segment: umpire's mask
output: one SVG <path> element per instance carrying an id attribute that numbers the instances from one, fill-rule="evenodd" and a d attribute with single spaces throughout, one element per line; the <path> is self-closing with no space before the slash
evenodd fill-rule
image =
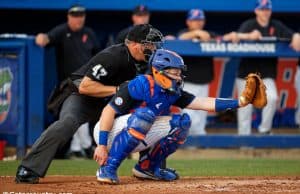
<path id="1" fill-rule="evenodd" d="M 145 40 L 142 40 L 141 43 L 143 44 L 144 48 L 144 53 L 146 61 L 148 62 L 150 57 L 156 49 L 161 49 L 163 45 L 163 36 L 161 32 L 155 28 L 151 27 L 148 34 L 146 36 Z"/>
<path id="2" fill-rule="evenodd" d="M 127 35 L 126 39 L 130 41 L 141 43 L 144 47 L 143 54 L 144 52 L 146 62 L 148 62 L 149 59 L 153 52 L 157 49 L 162 48 L 163 41 L 163 36 L 161 32 L 157 29 L 152 26 L 153 25 L 147 24 L 140 24 L 142 25 L 137 25 L 132 27 L 132 28 Z"/>

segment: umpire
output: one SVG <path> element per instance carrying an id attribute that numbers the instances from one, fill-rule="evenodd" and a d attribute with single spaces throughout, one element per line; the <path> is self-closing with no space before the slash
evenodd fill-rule
<path id="1" fill-rule="evenodd" d="M 44 177 L 51 162 L 57 150 L 61 149 L 65 144 L 73 135 L 81 124 L 91 121 L 98 121 L 103 108 L 122 82 L 132 79 L 139 73 L 144 73 L 147 68 L 147 61 L 153 51 L 161 46 L 163 37 L 160 31 L 154 28 L 149 24 L 140 25 L 134 26 L 127 36 L 125 43 L 114 45 L 105 49 L 94 56 L 89 62 L 71 75 L 73 87 L 78 88 L 78 90 L 69 95 L 63 102 L 61 110 L 59 114 L 59 120 L 50 125 L 37 140 L 32 147 L 31 151 L 25 156 L 17 170 L 15 181 L 18 183 L 38 183 L 40 177 Z"/>

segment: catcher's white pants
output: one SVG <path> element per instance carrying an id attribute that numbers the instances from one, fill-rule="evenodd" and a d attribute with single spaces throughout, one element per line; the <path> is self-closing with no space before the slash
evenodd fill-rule
<path id="1" fill-rule="evenodd" d="M 295 120 L 296 124 L 300 125 L 300 67 L 298 64 L 298 68 L 296 73 L 295 82 L 295 86 L 297 93 L 297 109 L 295 115 Z"/>
<path id="2" fill-rule="evenodd" d="M 141 143 L 136 147 L 132 153 L 142 151 L 152 146 L 158 142 L 161 139 L 168 135 L 168 134 L 170 130 L 170 126 L 169 121 L 170 121 L 172 117 L 170 116 L 158 116 L 146 136 L 144 140 L 144 141 L 147 145 L 146 146 L 142 143 Z M 132 114 L 128 114 L 119 117 L 115 119 L 112 129 L 109 134 L 108 139 L 108 143 L 107 145 L 109 150 L 111 148 L 112 142 L 114 139 L 122 130 L 123 129 L 127 127 L 127 121 L 129 117 Z M 99 144 L 99 123 L 98 121 L 94 128 L 94 139 L 97 145 Z"/>
<path id="3" fill-rule="evenodd" d="M 73 136 L 70 147 L 70 151 L 74 152 L 78 152 L 82 150 L 82 149 L 86 149 L 90 147 L 92 144 L 92 139 L 89 132 L 89 123 L 85 123 L 81 125 Z"/>
<path id="4" fill-rule="evenodd" d="M 183 112 L 188 113 L 192 121 L 190 131 L 189 130 L 189 135 L 201 135 L 206 134 L 205 128 L 207 119 L 207 111 L 198 110 L 184 109 Z M 208 95 L 209 89 L 209 85 L 207 84 L 197 84 L 189 82 L 185 82 L 184 84 L 184 88 L 186 92 L 187 91 L 198 97 L 207 97 Z"/>
<path id="5" fill-rule="evenodd" d="M 274 115 L 276 111 L 276 106 L 277 100 L 278 98 L 276 85 L 274 79 L 270 78 L 265 78 L 263 80 L 267 89 L 266 88 L 267 100 L 267 105 L 263 108 L 262 113 L 262 119 L 260 124 L 257 130 L 261 133 L 267 132 L 271 130 Z M 246 106 L 237 110 L 238 114 L 238 134 L 241 135 L 249 135 L 251 132 L 252 112 L 253 108 L 252 104 L 250 104 Z M 236 85 L 238 92 L 239 97 L 244 89 L 246 81 L 243 79 L 237 78 L 236 81 Z"/>

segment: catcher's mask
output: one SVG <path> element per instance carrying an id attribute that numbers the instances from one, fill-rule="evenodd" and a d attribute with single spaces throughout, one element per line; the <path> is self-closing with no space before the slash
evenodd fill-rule
<path id="1" fill-rule="evenodd" d="M 148 62 L 150 57 L 156 49 L 158 49 L 162 48 L 162 47 L 164 40 L 162 33 L 157 29 L 152 26 L 153 25 L 147 24 L 140 24 L 142 25 L 137 25 L 133 27 L 132 28 L 129 32 L 127 36 L 125 41 L 132 41 L 137 42 L 142 44 L 144 48 L 143 51 L 145 58 L 146 62 Z"/>
<path id="2" fill-rule="evenodd" d="M 184 77 L 181 72 L 186 70 L 186 66 L 183 61 L 182 57 L 181 57 L 176 53 L 172 51 L 163 49 L 157 49 L 152 55 L 149 62 L 152 73 L 155 81 L 163 88 L 172 92 L 178 93 L 183 86 L 183 81 Z"/>

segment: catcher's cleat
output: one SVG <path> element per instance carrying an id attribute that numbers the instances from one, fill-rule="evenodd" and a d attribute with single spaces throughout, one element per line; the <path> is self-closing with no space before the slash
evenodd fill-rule
<path id="1" fill-rule="evenodd" d="M 178 173 L 177 173 L 175 169 L 171 168 L 162 168 L 165 170 L 171 173 L 172 173 L 176 176 L 175 180 L 179 179 L 180 177 Z"/>
<path id="2" fill-rule="evenodd" d="M 134 168 L 132 170 L 133 174 L 136 178 L 143 179 L 159 180 L 172 181 L 180 178 L 179 177 L 179 176 L 174 169 L 166 168 L 164 169 L 158 168 L 153 172 L 147 169 L 147 170 L 141 168 L 140 165 L 136 164 Z"/>
<path id="3" fill-rule="evenodd" d="M 154 176 L 153 172 L 152 172 L 148 170 L 144 170 L 139 166 L 141 165 L 136 164 L 134 168 L 132 170 L 133 176 L 140 179 L 146 179 L 159 180 L 159 178 Z"/>
<path id="4" fill-rule="evenodd" d="M 102 182 L 100 183 L 117 184 L 119 183 L 118 175 L 117 177 L 116 171 L 110 169 L 106 166 L 103 166 L 99 167 L 99 168 L 96 173 L 97 181 Z"/>
<path id="5" fill-rule="evenodd" d="M 16 174 L 15 181 L 16 183 L 27 184 L 35 184 L 39 182 L 39 176 L 35 173 L 29 169 L 25 167 L 21 166 L 19 166 Z"/>
<path id="6" fill-rule="evenodd" d="M 158 177 L 160 180 L 171 181 L 178 179 L 178 174 L 167 168 L 163 169 L 159 168 L 154 171 L 154 176 Z"/>

